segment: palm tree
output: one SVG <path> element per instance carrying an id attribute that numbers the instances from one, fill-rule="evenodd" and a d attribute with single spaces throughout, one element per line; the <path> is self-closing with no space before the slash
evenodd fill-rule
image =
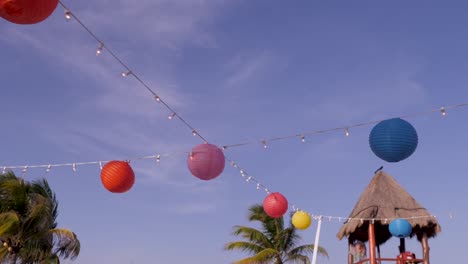
<path id="1" fill-rule="evenodd" d="M 272 263 L 276 264 L 293 263 L 297 263 L 310 264 L 310 259 L 306 254 L 312 253 L 315 245 L 311 244 L 296 246 L 301 238 L 296 229 L 292 224 L 285 229 L 283 217 L 277 218 L 272 218 L 267 215 L 261 205 L 257 204 L 250 207 L 248 217 L 249 221 L 256 221 L 261 223 L 261 230 L 245 226 L 235 226 L 232 234 L 242 237 L 248 241 L 239 241 L 227 243 L 224 250 L 239 250 L 253 254 L 251 256 L 235 262 L 235 264 L 267 264 Z M 323 247 L 318 247 L 318 253 L 324 256 L 329 257 L 326 251 Z"/>
<path id="2" fill-rule="evenodd" d="M 74 259 L 79 255 L 80 249 L 80 243 L 76 235 L 70 230 L 57 228 L 56 220 L 58 213 L 58 203 L 55 195 L 45 179 L 29 182 L 17 177 L 11 171 L 0 175 L 0 263 L 46 264 L 56 264 L 60 263 L 59 258 L 67 258 Z"/>

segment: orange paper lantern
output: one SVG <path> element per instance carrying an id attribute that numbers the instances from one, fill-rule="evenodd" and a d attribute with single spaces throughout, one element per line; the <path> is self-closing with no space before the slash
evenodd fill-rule
<path id="1" fill-rule="evenodd" d="M 13 23 L 20 24 L 35 24 L 40 22 L 46 19 L 53 13 L 57 6 L 59 0 L 0 0 L 0 16 L 9 21 Z"/>
<path id="2" fill-rule="evenodd" d="M 101 172 L 101 180 L 105 188 L 111 192 L 116 193 L 123 193 L 129 190 L 133 185 L 135 181 L 135 176 L 133 170 L 128 162 L 122 161 L 111 161 L 106 163 Z"/>
<path id="3" fill-rule="evenodd" d="M 288 207 L 288 202 L 286 198 L 280 193 L 278 192 L 277 192 L 269 194 L 263 201 L 263 206 L 265 213 L 271 217 L 276 218 L 282 217 L 286 212 Z"/>

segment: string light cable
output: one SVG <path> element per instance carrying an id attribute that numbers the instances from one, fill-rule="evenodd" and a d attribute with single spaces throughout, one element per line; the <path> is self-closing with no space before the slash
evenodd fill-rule
<path id="1" fill-rule="evenodd" d="M 345 136 L 350 136 L 350 129 L 353 128 L 362 127 L 372 125 L 379 123 L 388 119 L 383 119 L 365 122 L 346 126 L 342 126 L 326 129 L 320 130 L 306 131 L 289 135 L 277 136 L 270 138 L 265 139 L 248 141 L 244 142 L 225 145 L 221 148 L 226 149 L 230 148 L 256 144 L 261 144 L 264 148 L 268 148 L 268 142 L 284 140 L 297 138 L 301 140 L 302 144 L 306 142 L 306 136 L 338 131 L 344 131 Z M 422 116 L 426 116 L 432 114 L 436 112 L 440 112 L 443 118 L 447 115 L 447 110 L 460 108 L 467 107 L 468 103 L 462 103 L 460 104 L 452 105 L 415 113 L 413 114 L 394 117 L 392 118 L 412 118 Z"/>
<path id="2" fill-rule="evenodd" d="M 72 17 L 99 43 L 96 53 L 97 56 L 101 55 L 103 51 L 107 51 L 125 70 L 122 74 L 123 77 L 132 76 L 149 92 L 150 92 L 155 100 L 160 103 L 170 111 L 169 119 L 177 118 L 180 121 L 191 131 L 192 135 L 199 137 L 204 143 L 208 142 L 200 133 L 181 116 L 167 103 L 150 87 L 122 60 L 95 34 L 62 2 L 58 3 L 64 8 L 66 21 L 70 21 Z M 295 138 L 299 137 L 305 143 L 305 135 L 309 135 L 329 132 L 341 130 L 345 130 L 346 136 L 349 136 L 349 129 L 352 128 L 374 124 L 384 120 L 380 120 L 357 124 L 350 126 L 333 128 L 329 129 L 305 132 L 287 136 L 282 136 L 265 139 L 259 141 L 263 144 L 264 148 L 268 147 L 267 142 Z M 12 166 L 2 166 L 4 172 L 8 169 L 22 169 L 23 175 L 29 168 L 44 168 L 48 173 L 54 167 L 71 166 L 73 171 L 76 172 L 77 166 L 86 165 L 94 165 L 99 164 L 101 170 L 104 163 L 109 161 L 102 161 L 80 162 L 56 164 L 38 165 Z M 271 193 L 269 189 L 256 178 L 246 173 L 245 169 L 242 169 L 238 164 L 226 157 L 231 166 L 239 170 L 240 175 L 248 182 L 255 184 L 258 190 L 262 190 L 269 194 Z M 468 103 L 458 105 L 443 107 L 439 109 L 412 115 L 413 116 L 427 114 L 436 111 L 440 111 L 443 117 L 448 109 L 468 106 Z M 139 157 L 126 160 L 128 161 L 146 159 L 155 159 L 158 163 L 162 157 L 172 156 L 173 154 L 154 155 Z M 310 215 L 316 218 L 340 219 L 366 221 L 378 219 L 371 219 L 351 218 L 317 215 Z M 223 151 L 228 148 L 242 146 L 250 144 L 257 144 L 258 140 L 222 146 Z M 296 206 L 292 205 L 293 212 L 299 210 Z M 184 152 L 185 155 L 191 152 Z M 420 216 L 424 218 L 429 216 Z M 410 116 L 404 116 L 404 118 Z"/>

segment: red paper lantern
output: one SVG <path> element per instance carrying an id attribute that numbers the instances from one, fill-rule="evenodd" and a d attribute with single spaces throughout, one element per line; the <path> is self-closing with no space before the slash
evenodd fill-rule
<path id="1" fill-rule="evenodd" d="M 263 206 L 265 213 L 271 217 L 276 218 L 282 217 L 286 212 L 288 208 L 288 202 L 286 198 L 280 193 L 278 192 L 277 192 L 269 194 L 263 201 Z"/>
<path id="2" fill-rule="evenodd" d="M 0 0 L 0 16 L 9 21 L 13 23 L 20 24 L 33 24 L 38 23 L 46 19 L 53 13 L 57 6 L 59 0 Z"/>
<path id="3" fill-rule="evenodd" d="M 225 165 L 225 158 L 223 153 L 221 149 L 214 145 L 210 144 L 201 144 L 193 148 L 187 160 L 187 164 L 190 171 L 194 176 L 202 180 L 209 180 L 213 179 L 217 177 L 223 172 Z"/>
<path id="4" fill-rule="evenodd" d="M 129 190 L 133 185 L 135 181 L 135 176 L 133 171 L 131 167 L 128 162 L 124 161 L 110 161 L 103 166 L 101 173 L 101 180 L 105 188 L 111 192 L 116 193 L 123 193 Z"/>

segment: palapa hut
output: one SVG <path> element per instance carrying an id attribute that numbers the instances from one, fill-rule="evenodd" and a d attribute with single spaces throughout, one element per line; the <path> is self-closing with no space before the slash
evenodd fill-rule
<path id="1" fill-rule="evenodd" d="M 356 241 L 369 242 L 369 260 L 371 264 L 375 264 L 377 258 L 375 249 L 392 237 L 388 229 L 390 221 L 396 218 L 406 218 L 410 223 L 412 227 L 412 232 L 410 238 L 416 236 L 423 246 L 422 259 L 419 263 L 429 264 L 429 251 L 428 238 L 434 237 L 441 231 L 441 227 L 435 218 L 422 206 L 391 176 L 382 171 L 378 171 L 360 197 L 354 208 L 349 216 L 350 219 L 344 223 L 337 234 L 339 240 L 346 236 L 350 246 Z M 401 239 L 400 252 L 404 250 L 404 239 Z M 348 257 L 348 263 L 353 263 L 352 257 Z M 395 259 L 382 259 L 380 260 L 397 260 Z"/>

